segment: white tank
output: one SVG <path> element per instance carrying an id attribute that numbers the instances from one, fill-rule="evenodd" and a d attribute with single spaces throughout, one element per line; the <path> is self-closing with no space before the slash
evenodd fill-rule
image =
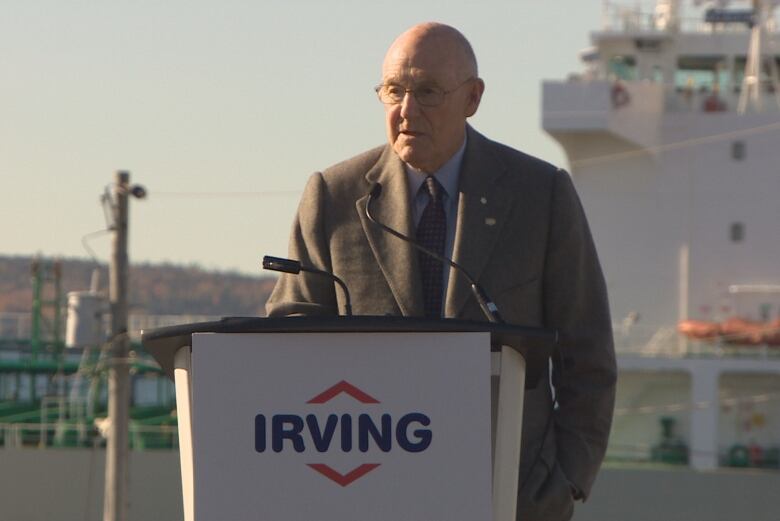
<path id="1" fill-rule="evenodd" d="M 103 340 L 102 315 L 105 308 L 105 302 L 103 297 L 96 293 L 88 291 L 75 291 L 68 293 L 67 319 L 66 326 L 66 347 L 69 348 L 99 345 Z"/>

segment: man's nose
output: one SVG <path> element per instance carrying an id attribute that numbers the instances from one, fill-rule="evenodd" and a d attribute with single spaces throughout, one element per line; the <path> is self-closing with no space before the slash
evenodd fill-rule
<path id="1" fill-rule="evenodd" d="M 401 103 L 401 116 L 406 119 L 408 116 L 416 114 L 419 110 L 419 106 L 417 100 L 413 91 L 407 90 Z"/>

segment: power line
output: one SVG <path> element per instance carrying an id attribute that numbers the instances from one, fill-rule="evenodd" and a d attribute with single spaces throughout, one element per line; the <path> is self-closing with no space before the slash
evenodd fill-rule
<path id="1" fill-rule="evenodd" d="M 298 196 L 302 193 L 301 190 L 280 190 L 276 191 L 154 191 L 152 196 L 193 198 L 251 198 L 274 197 L 281 197 Z"/>

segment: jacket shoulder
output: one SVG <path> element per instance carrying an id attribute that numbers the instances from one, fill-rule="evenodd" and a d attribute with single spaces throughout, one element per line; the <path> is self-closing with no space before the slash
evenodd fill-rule
<path id="1" fill-rule="evenodd" d="M 367 194 L 370 184 L 366 179 L 366 174 L 382 161 L 388 146 L 379 146 L 333 165 L 320 172 L 316 172 L 312 177 L 316 179 L 322 190 L 321 195 L 328 199 L 336 201 L 340 204 L 346 204 L 351 201 L 355 201 Z"/>
<path id="2" fill-rule="evenodd" d="M 335 164 L 325 169 L 322 174 L 326 182 L 337 182 L 343 179 L 353 180 L 354 178 L 363 176 L 377 164 L 388 146 L 385 145 L 376 147 L 350 158 Z"/>
<path id="3" fill-rule="evenodd" d="M 564 170 L 546 161 L 498 142 L 488 140 L 489 145 L 493 152 L 506 166 L 511 172 L 520 173 L 527 175 L 552 177 L 560 173 L 564 173 Z"/>
<path id="4" fill-rule="evenodd" d="M 568 176 L 565 171 L 543 160 L 488 138 L 469 127 L 469 140 L 473 142 L 473 151 L 476 157 L 480 157 L 486 159 L 492 167 L 497 169 L 508 175 L 502 175 L 503 179 L 511 184 L 516 184 L 536 186 L 548 186 L 556 180 L 561 174 Z"/>

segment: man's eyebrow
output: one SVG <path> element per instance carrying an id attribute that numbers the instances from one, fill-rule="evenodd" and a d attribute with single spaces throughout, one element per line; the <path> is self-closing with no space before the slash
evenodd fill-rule
<path id="1" fill-rule="evenodd" d="M 382 79 L 382 83 L 385 84 L 396 84 L 400 83 L 404 81 L 404 78 L 400 76 L 396 75 L 390 75 L 388 76 L 383 76 Z"/>
<path id="2" fill-rule="evenodd" d="M 414 79 L 407 77 L 390 76 L 383 78 L 382 84 L 387 85 L 396 85 L 414 88 L 416 89 L 422 87 L 432 87 L 441 88 L 438 83 L 438 82 L 432 79 L 425 78 L 415 81 Z"/>

